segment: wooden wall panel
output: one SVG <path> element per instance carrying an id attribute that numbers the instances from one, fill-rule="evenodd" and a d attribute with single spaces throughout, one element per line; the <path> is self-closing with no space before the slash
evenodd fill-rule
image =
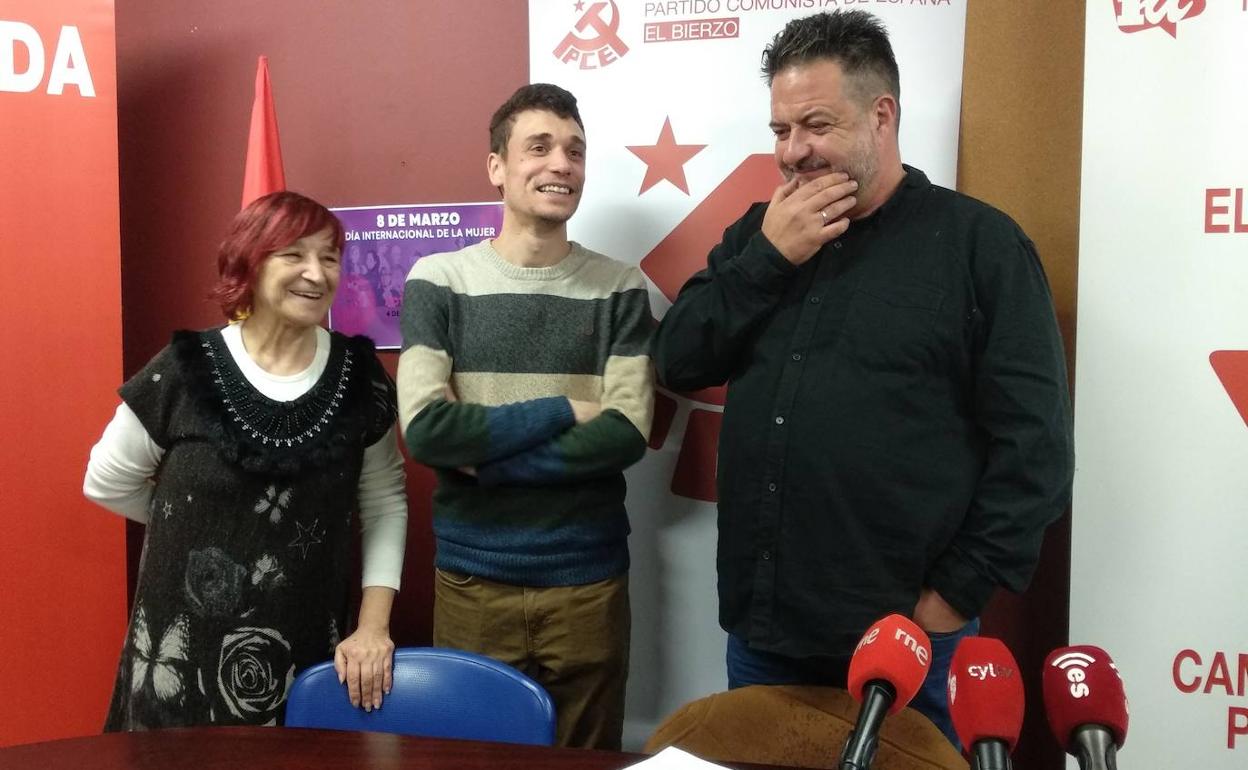
<path id="1" fill-rule="evenodd" d="M 1050 281 L 1073 381 L 1078 248 L 1085 0 L 969 0 L 959 159 L 959 189 L 1009 213 L 1036 243 Z M 1020 596 L 999 593 L 984 616 L 984 634 L 1003 638 L 1015 654 L 1024 673 L 1028 696 L 1025 724 L 1015 763 L 1018 768 L 1053 770 L 1063 767 L 1061 756 L 1049 733 L 1040 696 L 1040 672 L 1046 654 L 1068 642 L 1070 518 L 1068 513 L 1047 532 L 1039 567 L 1030 589 Z"/>

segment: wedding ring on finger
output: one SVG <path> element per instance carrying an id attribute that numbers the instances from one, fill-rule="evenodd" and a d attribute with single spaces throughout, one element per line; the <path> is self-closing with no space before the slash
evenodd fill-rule
<path id="1" fill-rule="evenodd" d="M 822 223 L 826 226 L 828 224 L 828 220 L 826 212 L 824 209 L 819 209 L 819 213 L 822 219 Z"/>

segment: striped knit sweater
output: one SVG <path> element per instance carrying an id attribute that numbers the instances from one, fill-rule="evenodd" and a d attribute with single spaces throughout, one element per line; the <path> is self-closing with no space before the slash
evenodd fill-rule
<path id="1" fill-rule="evenodd" d="M 432 509 L 438 567 L 511 584 L 537 586 L 586 584 L 622 574 L 628 567 L 624 469 L 644 455 L 653 409 L 653 376 L 648 351 L 652 323 L 645 280 L 639 270 L 572 244 L 569 255 L 553 267 L 523 268 L 507 263 L 487 241 L 453 252 L 418 259 L 407 278 L 402 313 L 403 346 L 398 371 L 400 421 L 411 457 L 438 471 Z M 576 425 L 568 398 L 602 403 L 601 416 Z M 476 477 L 460 471 L 474 467 Z"/>

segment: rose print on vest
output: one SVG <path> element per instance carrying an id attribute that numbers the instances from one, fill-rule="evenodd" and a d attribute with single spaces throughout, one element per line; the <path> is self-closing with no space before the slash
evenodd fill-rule
<path id="1" fill-rule="evenodd" d="M 287 692 L 294 678 L 294 665 L 291 658 L 290 645 L 277 630 L 252 627 L 241 627 L 223 637 L 217 673 L 218 693 L 223 703 L 232 715 L 249 723 L 275 723 L 278 711 L 285 701 Z"/>

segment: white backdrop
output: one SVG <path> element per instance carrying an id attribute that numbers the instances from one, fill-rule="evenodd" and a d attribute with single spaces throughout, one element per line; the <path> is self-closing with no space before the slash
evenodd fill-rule
<path id="1" fill-rule="evenodd" d="M 640 263 L 651 279 L 653 312 L 661 318 L 683 278 L 705 265 L 706 254 L 726 225 L 746 210 L 745 200 L 766 200 L 780 179 L 770 158 L 769 95 L 759 73 L 762 48 L 787 21 L 826 8 L 868 9 L 886 22 L 900 64 L 902 88 L 902 151 L 905 162 L 923 168 L 937 185 L 954 186 L 966 0 L 900 4 L 765 0 L 679 0 L 675 2 L 530 0 L 530 70 L 532 82 L 553 82 L 571 90 L 578 98 L 589 144 L 586 195 L 569 229 L 574 240 L 625 262 Z M 693 441 L 679 462 L 690 412 L 696 411 L 703 435 L 713 441 L 719 408 L 711 396 L 704 401 L 661 399 L 676 407 L 667 440 L 629 472 L 629 508 L 633 526 L 631 579 L 634 627 L 625 747 L 638 747 L 662 719 L 685 702 L 725 688 L 724 634 L 718 625 L 715 583 L 715 507 L 704 490 L 713 483 L 713 454 L 693 454 Z M 652 156 L 665 122 L 670 120 L 671 144 L 705 147 L 669 153 L 689 159 L 666 166 L 667 175 L 641 192 L 649 167 L 638 154 Z M 707 199 L 751 154 L 768 154 L 743 168 L 751 188 L 712 201 Z M 647 255 L 688 218 L 680 248 Z"/>
<path id="2" fill-rule="evenodd" d="M 1215 351 L 1248 351 L 1248 165 L 1248 4 L 1241 0 L 1174 2 L 1089 0 L 1087 22 L 1076 382 L 1076 473 L 1072 540 L 1071 641 L 1100 645 L 1115 657 L 1131 702 L 1131 726 L 1121 762 L 1137 768 L 1248 768 L 1248 670 L 1248 612 L 1244 612 L 1248 570 L 1248 427 L 1209 359 Z M 1246 354 L 1227 352 L 1216 359 L 1240 395 L 1248 397 Z M 1240 365 L 1238 377 L 1225 371 L 1227 363 Z M 1243 203 L 1237 217 L 1236 188 Z"/>

